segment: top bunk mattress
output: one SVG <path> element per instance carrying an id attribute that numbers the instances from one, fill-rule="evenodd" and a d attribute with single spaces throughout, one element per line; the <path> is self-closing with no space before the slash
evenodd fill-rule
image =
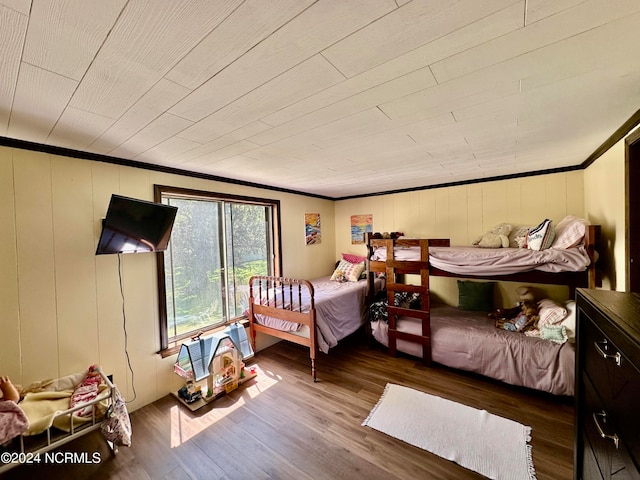
<path id="1" fill-rule="evenodd" d="M 585 271 L 591 263 L 589 256 L 583 245 L 565 249 L 557 249 L 551 248 L 539 251 L 522 248 L 484 248 L 473 246 L 429 247 L 429 262 L 434 267 L 447 272 L 463 275 L 487 276 L 494 275 L 506 275 L 536 270 L 552 273 Z M 395 246 L 394 251 L 395 260 L 402 261 L 420 261 L 420 247 Z M 386 248 L 381 247 L 375 249 L 371 261 L 386 261 Z"/>

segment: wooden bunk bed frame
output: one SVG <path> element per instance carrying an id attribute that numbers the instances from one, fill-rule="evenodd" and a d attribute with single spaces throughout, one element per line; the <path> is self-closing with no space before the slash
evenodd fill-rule
<path id="1" fill-rule="evenodd" d="M 256 351 L 256 335 L 258 331 L 271 336 L 286 340 L 310 348 L 311 374 L 315 383 L 317 381 L 316 366 L 315 362 L 318 349 L 316 334 L 316 312 L 314 298 L 314 286 L 306 280 L 272 276 L 252 276 L 249 282 L 249 314 L 251 343 L 254 351 Z M 309 327 L 309 337 L 298 335 L 266 326 L 254 321 L 257 314 L 274 317 L 287 321 L 301 324 Z M 302 308 L 302 296 L 305 288 L 309 291 L 310 303 L 306 312 Z M 254 292 L 257 292 L 258 304 L 255 300 Z M 257 288 L 253 289 L 256 283 Z"/>
<path id="2" fill-rule="evenodd" d="M 422 358 L 425 364 L 430 365 L 431 361 L 430 303 L 429 276 L 440 276 L 462 278 L 558 285 L 565 285 L 569 287 L 570 297 L 574 297 L 576 288 L 594 288 L 601 284 L 601 278 L 596 265 L 601 229 L 600 225 L 591 225 L 586 228 L 584 243 L 591 262 L 587 270 L 579 272 L 565 272 L 553 273 L 534 270 L 521 273 L 489 276 L 456 274 L 433 267 L 429 263 L 429 246 L 450 247 L 449 239 L 411 239 L 407 238 L 391 239 L 374 239 L 371 233 L 366 233 L 366 242 L 369 252 L 367 256 L 367 271 L 369 284 L 370 300 L 373 299 L 373 283 L 375 273 L 385 273 L 386 278 L 389 345 L 389 354 L 396 356 L 396 341 L 400 339 L 422 344 L 423 353 Z M 395 292 L 419 293 L 422 309 L 417 310 L 395 306 Z M 401 316 L 421 319 L 422 325 L 421 336 L 397 330 L 395 321 Z M 420 260 L 404 261 L 395 261 L 395 246 L 420 247 Z M 386 247 L 386 261 L 369 260 L 377 247 Z M 420 285 L 404 284 L 404 274 L 420 275 Z"/>

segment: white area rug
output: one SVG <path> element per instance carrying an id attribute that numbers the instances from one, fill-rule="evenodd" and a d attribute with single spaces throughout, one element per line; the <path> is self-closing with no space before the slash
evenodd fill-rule
<path id="1" fill-rule="evenodd" d="M 535 479 L 535 471 L 532 460 L 530 441 L 531 428 L 510 420 L 473 408 L 395 384 L 387 384 L 382 397 L 361 425 L 368 426 L 449 460 L 492 479 L 525 480 Z"/>

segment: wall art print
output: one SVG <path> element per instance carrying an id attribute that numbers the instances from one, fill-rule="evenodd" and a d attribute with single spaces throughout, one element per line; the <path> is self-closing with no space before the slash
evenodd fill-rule
<path id="1" fill-rule="evenodd" d="M 321 234 L 320 213 L 305 213 L 305 241 L 306 245 L 318 244 L 321 243 Z"/>
<path id="2" fill-rule="evenodd" d="M 359 215 L 351 215 L 351 244 L 364 244 L 365 242 L 364 234 L 372 232 L 372 214 L 363 214 Z"/>

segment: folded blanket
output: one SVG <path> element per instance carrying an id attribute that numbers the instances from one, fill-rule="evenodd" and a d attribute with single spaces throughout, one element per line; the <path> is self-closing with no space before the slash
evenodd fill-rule
<path id="1" fill-rule="evenodd" d="M 21 408 L 14 402 L 10 400 L 0 400 L 0 444 L 3 444 L 13 438 L 25 432 L 29 425 L 29 420 Z"/>
<path id="2" fill-rule="evenodd" d="M 71 425 L 70 413 L 56 418 L 56 414 L 69 409 L 70 399 L 74 390 L 63 390 L 61 391 L 47 391 L 27 394 L 24 399 L 20 402 L 20 406 L 29 420 L 29 428 L 23 435 L 35 435 L 44 431 L 48 428 L 52 426 L 69 433 Z M 75 427 L 91 421 L 91 417 L 84 417 L 74 414 L 73 423 Z M 102 389 L 102 398 L 107 398 L 109 395 L 109 391 L 106 387 Z M 103 405 L 102 410 L 98 412 L 99 416 L 103 415 L 105 409 Z"/>

